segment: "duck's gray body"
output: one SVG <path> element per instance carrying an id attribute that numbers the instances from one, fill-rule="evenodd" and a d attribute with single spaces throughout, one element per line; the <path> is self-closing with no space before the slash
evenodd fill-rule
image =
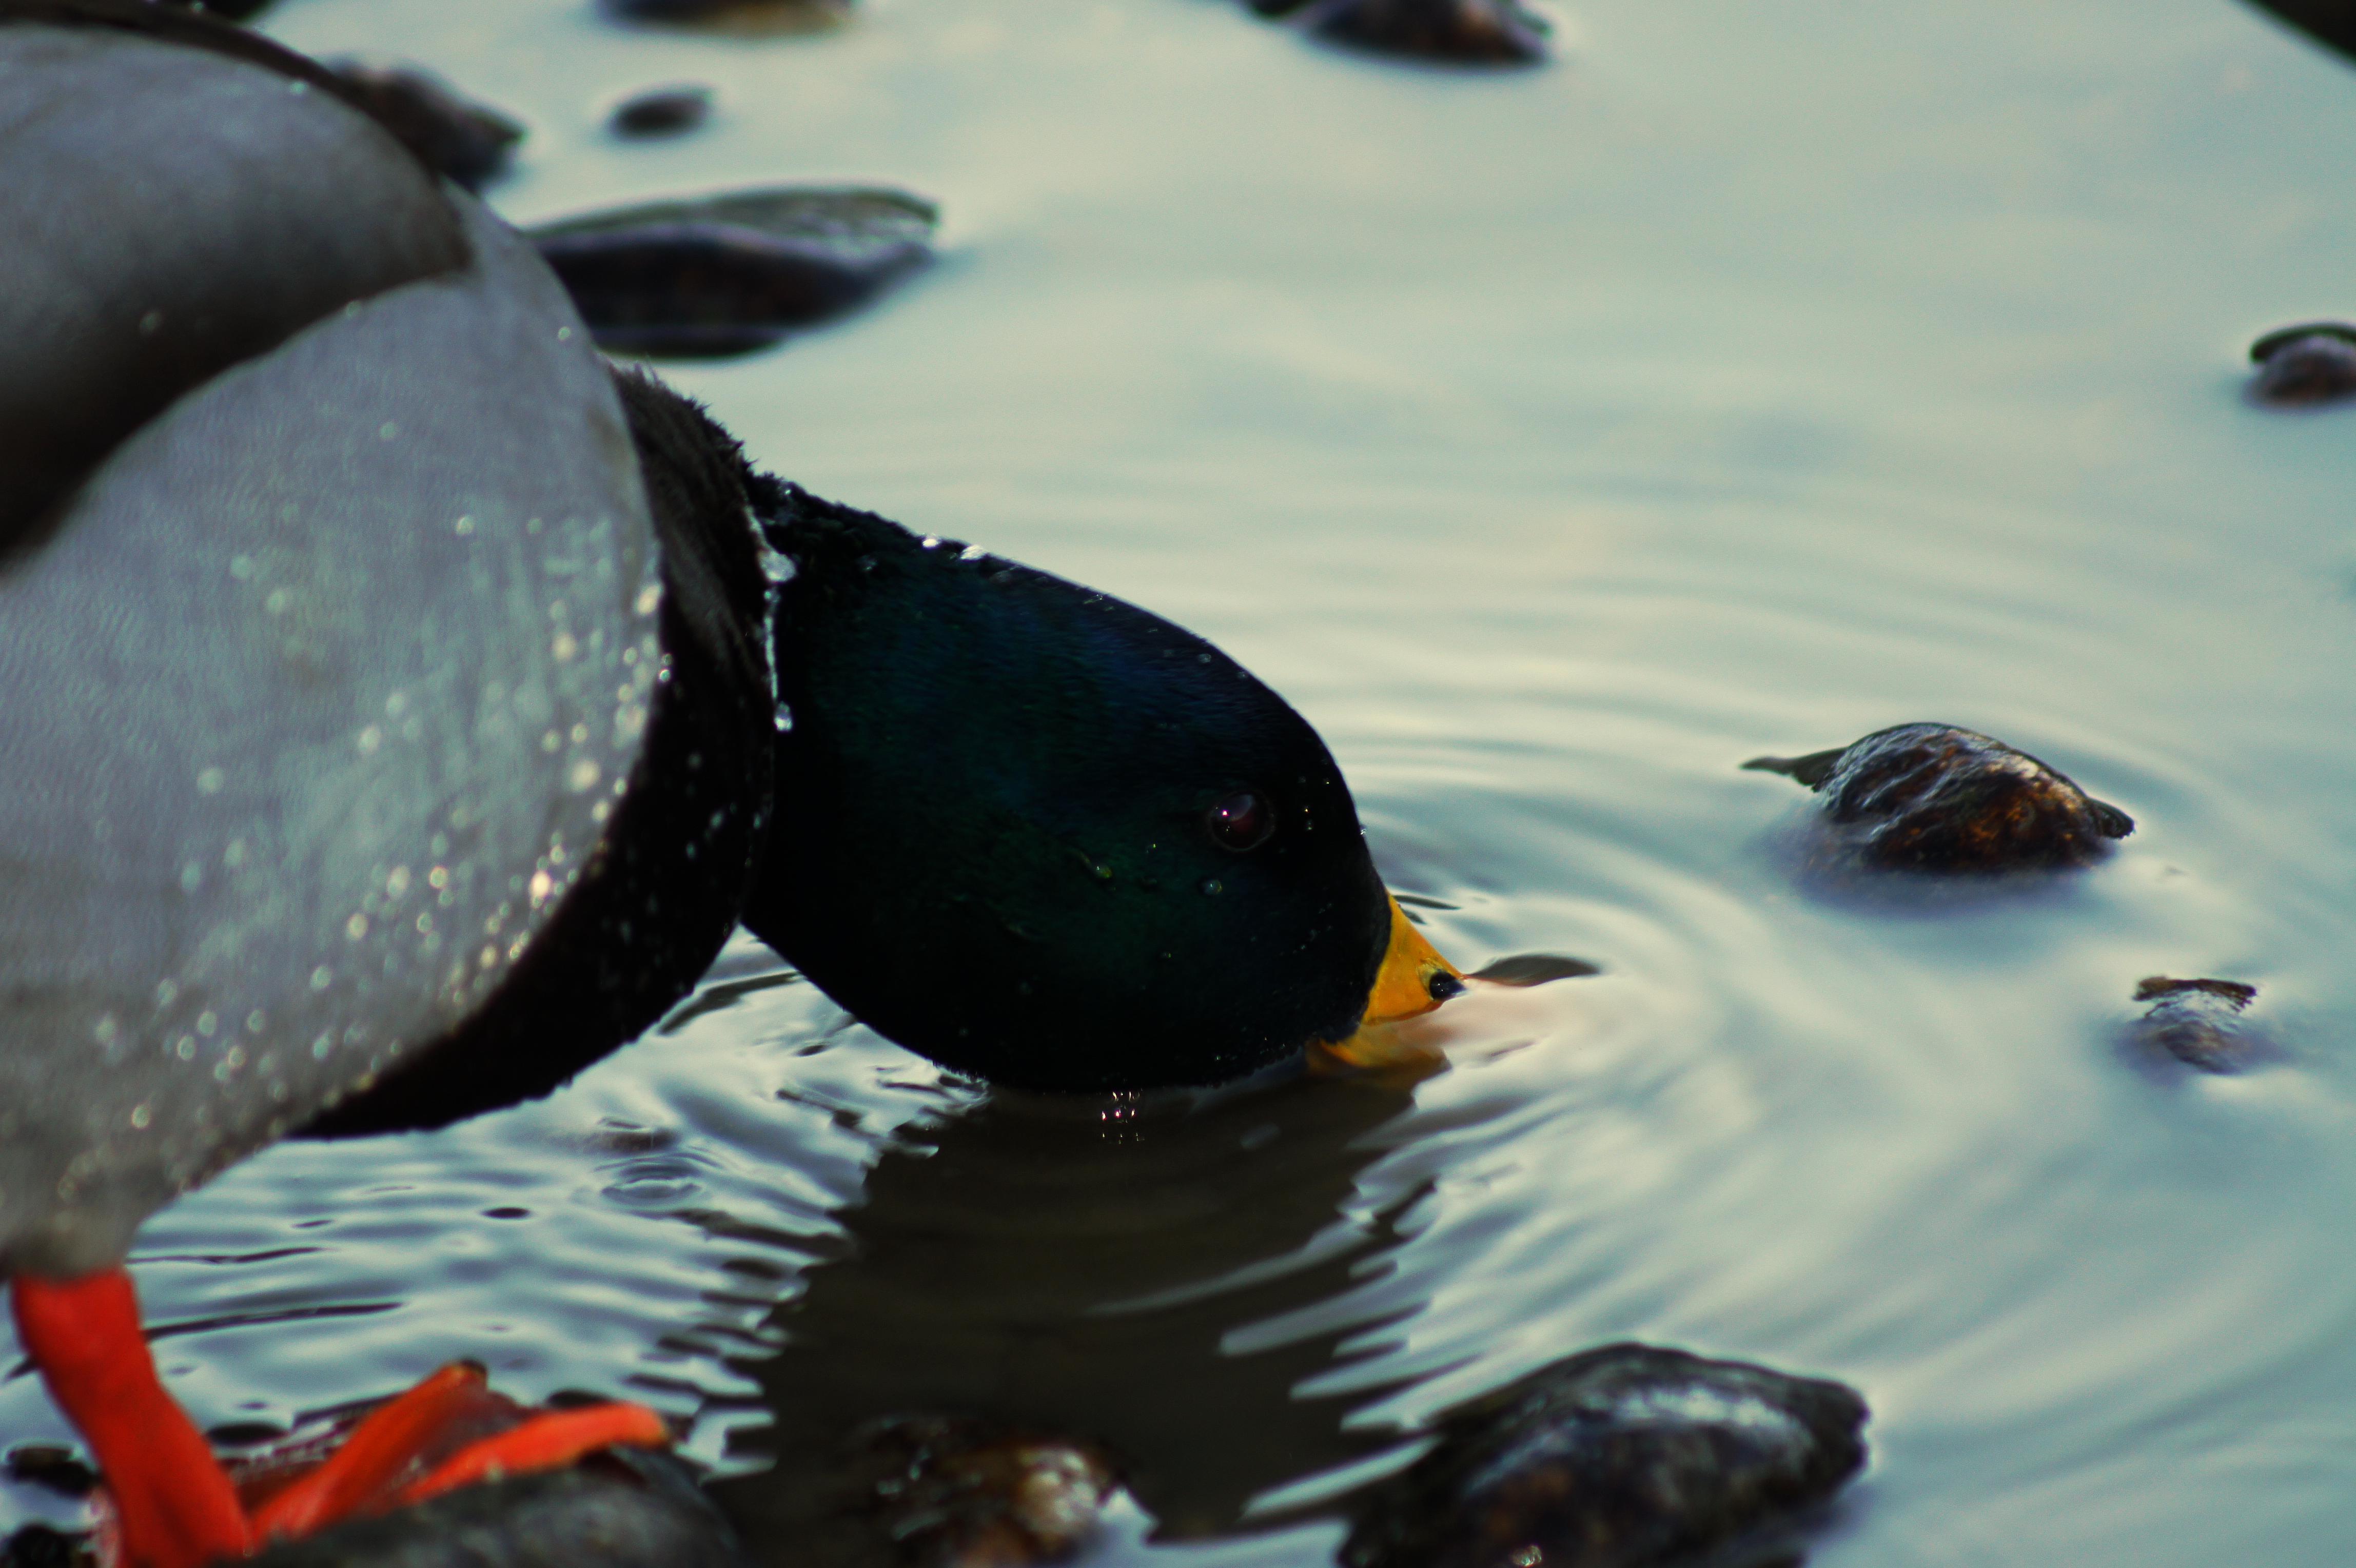
<path id="1" fill-rule="evenodd" d="M 13 20 L 0 4 L 0 227 L 10 285 L 0 293 L 0 1273 L 75 1274 L 118 1261 L 140 1220 L 177 1193 L 350 1095 L 464 1024 L 543 942 L 609 821 L 631 804 L 664 663 L 661 564 L 623 407 L 563 293 L 525 244 L 330 95 L 252 64 L 106 28 Z M 104 450 L 78 456 L 59 446 L 112 418 Z M 259 291 L 270 309 L 222 324 Z"/>

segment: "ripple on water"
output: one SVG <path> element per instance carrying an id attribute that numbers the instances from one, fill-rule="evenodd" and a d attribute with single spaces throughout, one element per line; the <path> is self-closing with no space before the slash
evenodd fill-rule
<path id="1" fill-rule="evenodd" d="M 2351 943 L 2356 720 L 2342 424 L 2243 407 L 2239 344 L 2344 296 L 2350 220 L 2334 202 L 2356 102 L 2339 68 L 2208 0 L 1985 8 L 1581 5 L 1591 67 L 1472 83 L 1292 50 L 1213 6 L 1137 3 L 1046 30 L 1009 0 L 903 0 L 820 42 L 683 47 L 732 106 L 728 125 L 662 150 L 587 137 L 583 83 L 652 81 L 654 44 L 557 0 L 310 0 L 273 24 L 320 49 L 393 46 L 504 93 L 540 130 L 509 204 L 519 216 L 743 177 L 754 149 L 942 191 L 970 254 L 854 328 L 684 381 L 776 467 L 816 489 L 1125 595 L 1216 638 L 1320 725 L 1356 788 L 1379 861 L 1451 958 L 1574 954 L 1602 975 L 1465 998 L 1428 1026 L 1456 1065 L 1424 1079 L 1277 1083 L 1198 1103 L 1063 1106 L 975 1094 L 870 1036 L 742 941 L 666 1028 L 547 1102 L 425 1137 L 273 1151 L 155 1220 L 140 1273 L 176 1383 L 204 1419 L 273 1421 L 401 1386 L 449 1356 L 480 1355 L 511 1393 L 633 1392 L 685 1417 L 744 1517 L 782 1533 L 809 1498 L 747 1474 L 882 1403 L 975 1403 L 1083 1428 L 1130 1454 L 1157 1541 L 1218 1568 L 1327 1560 L 1342 1532 L 1293 1511 L 1410 1455 L 1396 1428 L 1576 1348 L 1626 1337 L 1844 1378 L 1873 1402 L 1874 1469 L 1816 1563 L 2340 1562 L 2356 1420 Z M 1806 800 L 1739 765 L 1917 719 L 1968 725 L 2046 758 L 2139 823 L 2107 863 L 2040 888 L 1913 909 L 1799 887 L 1774 846 Z M 2140 1074 L 2115 1048 L 2137 979 L 2221 974 L 2260 983 L 2284 1058 L 2233 1079 Z M 0 1384 L 0 1430 L 14 1443 L 64 1435 L 22 1371 Z M 5 1482 L 10 1517 L 57 1505 Z"/>

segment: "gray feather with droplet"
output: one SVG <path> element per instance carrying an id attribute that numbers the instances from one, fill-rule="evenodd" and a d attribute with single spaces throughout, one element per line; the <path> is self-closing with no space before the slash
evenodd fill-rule
<path id="1" fill-rule="evenodd" d="M 43 537 L 0 567 L 0 1273 L 75 1273 L 114 1262 L 145 1215 L 456 1025 L 519 958 L 578 873 L 607 802 L 637 761 L 658 663 L 659 570 L 635 459 L 607 376 L 561 289 L 519 239 L 466 199 L 444 193 L 472 262 L 342 306 L 192 389 L 107 454 Z M 382 138 L 350 111 L 240 64 L 269 86 L 276 113 L 337 120 L 354 138 Z"/>

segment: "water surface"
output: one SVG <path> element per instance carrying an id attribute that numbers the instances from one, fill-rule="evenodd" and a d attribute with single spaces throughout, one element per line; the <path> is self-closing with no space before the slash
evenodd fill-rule
<path id="1" fill-rule="evenodd" d="M 137 1269 L 169 1377 L 202 1422 L 274 1427 L 476 1355 L 509 1391 L 630 1393 L 681 1415 L 755 1534 L 787 1551 L 802 1457 L 858 1416 L 923 1403 L 991 1409 L 1101 1434 L 1130 1455 L 1140 1503 L 1098 1560 L 1317 1564 L 1338 1535 L 1315 1501 L 1399 1455 L 1396 1426 L 1598 1341 L 1629 1336 L 1847 1380 L 1874 1404 L 1874 1463 L 1815 1553 L 1817 1563 L 2339 1564 L 2356 1535 L 2356 414 L 2269 415 L 2239 400 L 2242 346 L 2283 322 L 2350 310 L 2356 72 L 2225 0 L 1917 6 L 1580 4 L 1562 64 L 1522 76 L 1453 76 L 1323 52 L 1213 0 L 878 0 L 839 34 L 750 41 L 621 31 L 572 0 L 284 0 L 270 27 L 299 48 L 411 56 L 530 122 L 521 172 L 492 195 L 517 220 L 756 179 L 886 180 L 943 200 L 945 261 L 877 311 L 760 358 L 677 371 L 767 464 L 817 490 L 1120 593 L 1214 637 L 1301 706 L 1345 765 L 1382 866 L 1461 961 L 1539 950 L 1594 960 L 1603 976 L 1466 1000 L 1444 1015 L 1452 1069 L 1413 1083 L 1292 1083 L 1192 1107 L 990 1098 L 864 1032 L 744 940 L 680 1019 L 551 1100 L 432 1136 L 273 1150 L 150 1223 Z M 1736 765 L 1922 718 L 1968 724 L 2049 758 L 2140 823 L 2109 865 L 2036 891 L 1926 908 L 1803 893 L 1776 850 L 1800 791 Z M 2281 1059 L 2235 1079 L 2170 1071 L 2117 1046 L 2136 980 L 2158 972 L 2254 981 Z M 686 79 L 719 88 L 712 128 L 663 145 L 609 142 L 601 116 L 631 90 Z M 22 1370 L 0 1384 L 0 1434 L 54 1441 L 63 1428 Z M 0 1519 L 72 1517 L 65 1504 L 9 1487 Z"/>

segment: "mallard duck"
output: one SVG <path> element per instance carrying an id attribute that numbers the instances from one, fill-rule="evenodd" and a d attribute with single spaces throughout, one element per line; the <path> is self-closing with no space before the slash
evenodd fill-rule
<path id="1" fill-rule="evenodd" d="M 1384 893 L 1334 760 L 1301 717 L 1211 644 L 1120 600 L 825 500 L 757 472 L 707 414 L 650 378 L 610 370 L 532 249 L 367 119 L 318 66 L 240 30 L 130 0 L 0 0 L 0 209 L 12 239 L 0 484 L 0 744 L 12 788 L 0 797 L 0 1260 L 26 1348 L 99 1458 L 133 1563 L 178 1568 L 247 1551 L 258 1536 L 204 1441 L 156 1380 L 122 1259 L 146 1215 L 273 1138 L 431 1126 L 546 1091 L 641 1030 L 691 985 L 739 918 L 860 1018 L 955 1069 L 1039 1089 L 1101 1090 L 1228 1080 L 1361 1025 L 1430 1009 L 1462 983 Z M 475 1474 L 645 1432 L 648 1412 L 611 1406 L 467 1458 Z M 348 1475 L 261 1524 L 291 1530 L 331 1515 Z"/>

